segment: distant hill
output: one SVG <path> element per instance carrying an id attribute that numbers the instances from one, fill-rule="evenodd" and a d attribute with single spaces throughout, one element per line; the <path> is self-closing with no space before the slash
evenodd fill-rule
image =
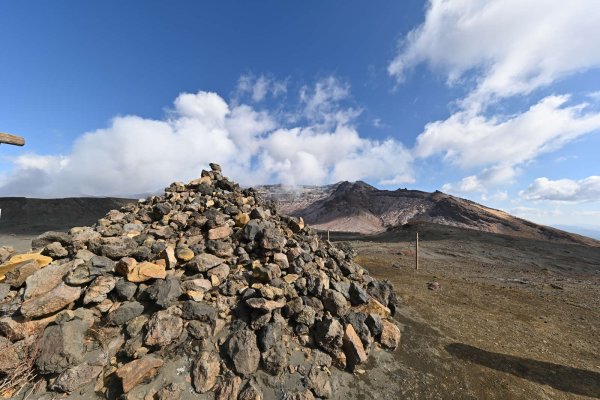
<path id="1" fill-rule="evenodd" d="M 592 226 L 591 227 L 585 226 L 561 225 L 553 225 L 555 228 L 585 236 L 598 240 L 600 240 L 600 227 L 596 227 Z"/>
<path id="2" fill-rule="evenodd" d="M 38 234 L 50 230 L 67 230 L 74 226 L 82 226 L 94 224 L 100 218 L 112 209 L 118 209 L 126 204 L 137 201 L 136 199 L 90 197 L 53 199 L 39 199 L 19 197 L 5 197 L 0 199 L 0 233 L 7 234 Z"/>
<path id="3" fill-rule="evenodd" d="M 424 222 L 471 229 L 487 232 L 528 238 L 599 246 L 600 242 L 584 236 L 570 233 L 554 228 L 537 224 L 511 215 L 505 212 L 487 207 L 474 202 L 437 191 L 432 193 L 414 190 L 400 189 L 394 191 L 380 190 L 364 182 L 343 182 L 330 186 L 287 189 L 279 185 L 265 186 L 258 188 L 264 195 L 279 203 L 281 212 L 303 217 L 307 223 L 318 229 L 367 234 L 375 234 L 410 223 Z"/>

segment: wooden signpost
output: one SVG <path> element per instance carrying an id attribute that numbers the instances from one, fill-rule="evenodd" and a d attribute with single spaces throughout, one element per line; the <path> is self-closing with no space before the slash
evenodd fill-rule
<path id="1" fill-rule="evenodd" d="M 0 144 L 3 143 L 12 145 L 21 146 L 25 145 L 25 141 L 22 137 L 5 133 L 0 132 Z"/>
<path id="2" fill-rule="evenodd" d="M 416 239 L 415 254 L 415 262 L 416 270 L 420 269 L 419 268 L 419 254 L 418 256 L 419 248 L 419 235 L 417 231 L 416 235 Z"/>

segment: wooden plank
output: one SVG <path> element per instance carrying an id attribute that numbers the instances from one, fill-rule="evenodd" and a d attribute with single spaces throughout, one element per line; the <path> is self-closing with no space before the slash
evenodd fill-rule
<path id="1" fill-rule="evenodd" d="M 25 142 L 24 138 L 17 136 L 5 133 L 0 132 L 0 143 L 11 144 L 11 145 L 22 146 L 26 143 Z"/>

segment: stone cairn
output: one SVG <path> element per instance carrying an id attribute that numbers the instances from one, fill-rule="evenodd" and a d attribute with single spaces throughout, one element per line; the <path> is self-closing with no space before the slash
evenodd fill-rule
<path id="1" fill-rule="evenodd" d="M 256 377 L 261 374 L 290 382 L 284 399 L 328 398 L 332 396 L 331 367 L 352 371 L 365 361 L 375 346 L 393 350 L 399 345 L 400 331 L 391 318 L 398 305 L 391 283 L 376 280 L 353 261 L 353 250 L 324 241 L 299 218 L 278 215 L 272 203 L 264 202 L 253 189 L 243 189 L 223 176 L 219 165 L 211 163 L 211 171 L 202 171 L 201 177 L 186 184 L 172 183 L 162 196 L 154 196 L 109 212 L 92 227 L 73 227 L 69 233 L 48 232 L 33 240 L 32 247 L 42 249 L 41 255 L 52 258 L 50 264 L 40 269 L 39 260 L 23 261 L 7 274 L 0 288 L 0 372 L 5 378 L 0 389 L 8 390 L 8 381 L 21 379 L 22 386 L 35 384 L 41 392 L 92 393 L 92 397 L 162 399 L 183 398 L 187 387 L 172 382 L 159 388 L 147 389 L 172 358 L 185 358 L 187 368 L 183 372 L 191 383 L 188 392 L 209 393 L 216 399 L 263 399 L 263 393 Z"/>

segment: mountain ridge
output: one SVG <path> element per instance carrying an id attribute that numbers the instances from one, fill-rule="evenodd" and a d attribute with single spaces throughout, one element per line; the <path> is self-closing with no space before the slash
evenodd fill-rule
<path id="1" fill-rule="evenodd" d="M 352 232 L 364 234 L 375 234 L 399 227 L 409 223 L 424 222 L 478 230 L 486 232 L 537 239 L 600 246 L 600 242 L 594 239 L 542 225 L 511 215 L 504 211 L 488 207 L 475 202 L 438 191 L 430 192 L 407 189 L 386 190 L 378 189 L 362 181 L 354 182 L 343 181 L 336 184 L 324 186 L 320 192 L 316 186 L 310 186 L 310 196 L 304 196 L 302 187 L 296 188 L 297 198 L 301 198 L 300 205 L 295 205 L 289 191 L 282 199 L 281 191 L 273 190 L 273 185 L 258 189 L 268 198 L 281 204 L 291 215 L 303 217 L 307 223 L 318 229 L 325 230 Z"/>

